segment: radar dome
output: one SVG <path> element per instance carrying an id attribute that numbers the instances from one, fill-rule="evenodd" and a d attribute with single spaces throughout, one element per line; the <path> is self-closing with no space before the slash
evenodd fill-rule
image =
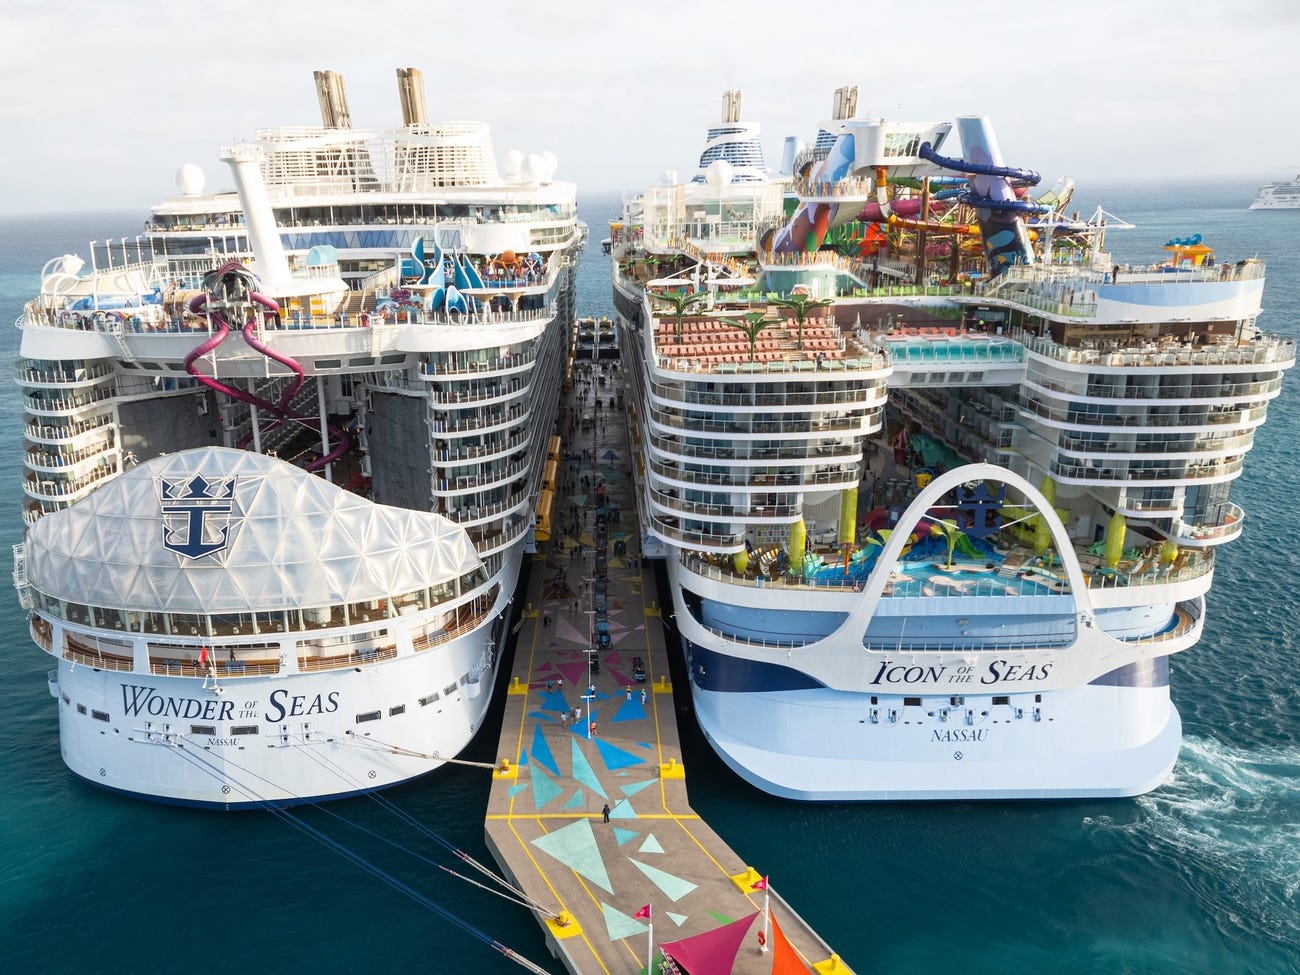
<path id="1" fill-rule="evenodd" d="M 538 184 L 544 179 L 545 169 L 545 164 L 540 154 L 529 154 L 522 165 L 521 175 L 524 181 L 534 184 Z"/>
<path id="2" fill-rule="evenodd" d="M 548 181 L 552 179 L 558 166 L 558 160 L 555 154 L 549 150 L 542 153 L 541 157 L 545 165 L 544 179 Z"/>
<path id="3" fill-rule="evenodd" d="M 503 161 L 505 178 L 510 181 L 517 181 L 520 177 L 522 163 L 524 159 L 523 153 L 516 149 L 512 149 L 506 153 Z"/>
<path id="4" fill-rule="evenodd" d="M 734 170 L 731 163 L 721 158 L 711 163 L 706 169 L 706 180 L 710 186 L 716 188 L 727 185 L 732 181 Z"/>
<path id="5" fill-rule="evenodd" d="M 677 170 L 673 169 L 664 169 L 661 174 L 661 183 L 664 185 L 675 185 L 679 180 L 679 175 Z"/>
<path id="6" fill-rule="evenodd" d="M 206 177 L 201 167 L 193 163 L 185 163 L 179 167 L 176 176 L 176 184 L 181 194 L 187 196 L 195 196 L 202 194 L 206 181 Z"/>

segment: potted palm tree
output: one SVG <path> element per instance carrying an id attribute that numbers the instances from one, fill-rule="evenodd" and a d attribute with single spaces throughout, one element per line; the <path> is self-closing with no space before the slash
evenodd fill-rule
<path id="1" fill-rule="evenodd" d="M 780 324 L 781 319 L 773 317 L 769 318 L 765 311 L 753 311 L 743 315 L 744 322 L 726 318 L 721 319 L 722 323 L 739 329 L 745 333 L 749 341 L 750 349 L 750 361 L 754 362 L 757 337 L 760 332 L 769 326 Z"/>
<path id="2" fill-rule="evenodd" d="M 682 331 L 682 321 L 687 311 L 691 306 L 709 297 L 706 292 L 695 292 L 691 293 L 679 292 L 656 293 L 652 292 L 649 296 L 654 300 L 659 301 L 671 306 L 676 325 L 675 330 L 675 339 L 680 343 Z"/>
<path id="3" fill-rule="evenodd" d="M 803 350 L 803 327 L 813 311 L 833 304 L 831 299 L 813 299 L 809 295 L 801 293 L 793 293 L 784 298 L 771 299 L 769 303 L 779 307 L 789 309 L 793 312 L 798 328 L 798 349 Z"/>

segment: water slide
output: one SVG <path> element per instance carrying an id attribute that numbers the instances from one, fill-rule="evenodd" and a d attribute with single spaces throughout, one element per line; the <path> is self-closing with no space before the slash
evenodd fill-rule
<path id="1" fill-rule="evenodd" d="M 968 175 L 970 190 L 958 198 L 977 209 L 990 275 L 996 277 L 1012 265 L 1033 263 L 1034 257 L 1024 219 L 1028 214 L 1048 212 L 1050 208 L 1020 198 L 1011 184 L 1012 180 L 1035 186 L 1040 178 L 1036 172 L 1003 165 L 995 135 L 987 118 L 980 116 L 962 116 L 957 119 L 957 126 L 965 158 L 959 160 L 939 155 L 928 142 L 923 144 L 917 154 L 938 166 Z"/>
<path id="2" fill-rule="evenodd" d="M 270 414 L 281 421 L 291 419 L 319 432 L 323 421 L 300 414 L 286 407 L 305 381 L 304 370 L 295 360 L 271 350 L 255 336 L 258 326 L 255 315 L 241 330 L 246 343 L 256 350 L 291 369 L 296 374 L 277 404 L 198 372 L 195 362 L 219 346 L 229 337 L 231 327 L 222 310 L 207 310 L 209 299 L 216 299 L 210 292 L 220 290 L 224 301 L 245 295 L 247 300 L 273 314 L 279 313 L 279 305 L 274 301 L 251 288 L 255 281 L 250 273 L 237 261 L 230 261 L 204 279 L 205 290 L 190 301 L 189 309 L 196 314 L 207 314 L 217 327 L 213 335 L 186 355 L 184 362 L 187 373 L 205 386 Z M 308 471 L 315 471 L 328 465 L 343 455 L 350 446 L 350 439 L 343 430 L 326 425 L 324 430 L 335 439 L 337 446 L 304 468 Z"/>
<path id="3" fill-rule="evenodd" d="M 852 219 L 852 207 L 818 201 L 810 201 L 799 205 L 789 221 L 772 235 L 770 249 L 776 253 L 788 253 L 800 250 L 811 253 L 821 246 L 829 229 Z M 837 138 L 828 155 L 811 175 L 808 181 L 814 188 L 819 184 L 836 182 L 848 176 L 855 157 L 855 140 L 852 132 L 844 132 Z"/>

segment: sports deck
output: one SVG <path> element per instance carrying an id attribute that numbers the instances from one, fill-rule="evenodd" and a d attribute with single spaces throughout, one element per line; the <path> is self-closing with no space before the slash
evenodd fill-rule
<path id="1" fill-rule="evenodd" d="M 597 385 L 581 403 L 579 381 L 559 422 L 565 446 L 551 518 L 553 539 L 535 559 L 517 645 L 498 753 L 510 766 L 494 774 L 485 826 L 487 843 L 503 872 L 535 902 L 552 952 L 575 975 L 644 973 L 652 935 L 656 972 L 663 944 L 693 973 L 850 973 L 848 969 L 771 887 L 763 891 L 763 863 L 745 864 L 689 805 L 654 575 L 641 567 L 623 410 L 594 408 L 595 395 L 608 404 L 615 384 Z M 586 647 L 607 627 L 610 646 L 599 651 L 599 671 L 590 673 Z M 590 414 L 596 418 L 587 431 L 568 419 Z M 760 942 L 765 900 L 773 920 Z M 639 682 L 633 667 L 641 659 L 646 680 Z M 601 507 L 597 484 L 606 488 Z"/>

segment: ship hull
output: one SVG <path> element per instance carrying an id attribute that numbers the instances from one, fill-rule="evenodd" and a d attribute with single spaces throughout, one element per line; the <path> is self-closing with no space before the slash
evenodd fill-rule
<path id="1" fill-rule="evenodd" d="M 878 688 L 841 690 L 828 687 L 801 671 L 793 660 L 778 665 L 747 658 L 743 647 L 692 627 L 694 638 L 681 637 L 694 708 L 702 732 L 723 761 L 744 780 L 769 794 L 801 801 L 859 801 L 1049 799 L 1121 797 L 1146 793 L 1162 784 L 1175 763 L 1181 743 L 1181 719 L 1169 696 L 1167 657 L 1158 657 L 1148 667 L 1126 668 L 1082 686 L 1040 691 L 998 687 L 996 695 L 975 685 L 944 692 L 889 694 Z M 672 561 L 669 572 L 679 621 L 690 612 Z"/>
<path id="2" fill-rule="evenodd" d="M 479 627 L 431 649 L 380 662 L 327 671 L 211 680 L 99 669 L 62 659 L 50 691 L 59 699 L 61 755 L 68 768 L 84 780 L 111 791 L 165 804 L 228 810 L 291 806 L 382 790 L 432 772 L 460 753 L 484 725 L 508 628 L 511 595 L 519 573 L 522 549 L 517 544 L 505 560 L 497 602 Z"/>

